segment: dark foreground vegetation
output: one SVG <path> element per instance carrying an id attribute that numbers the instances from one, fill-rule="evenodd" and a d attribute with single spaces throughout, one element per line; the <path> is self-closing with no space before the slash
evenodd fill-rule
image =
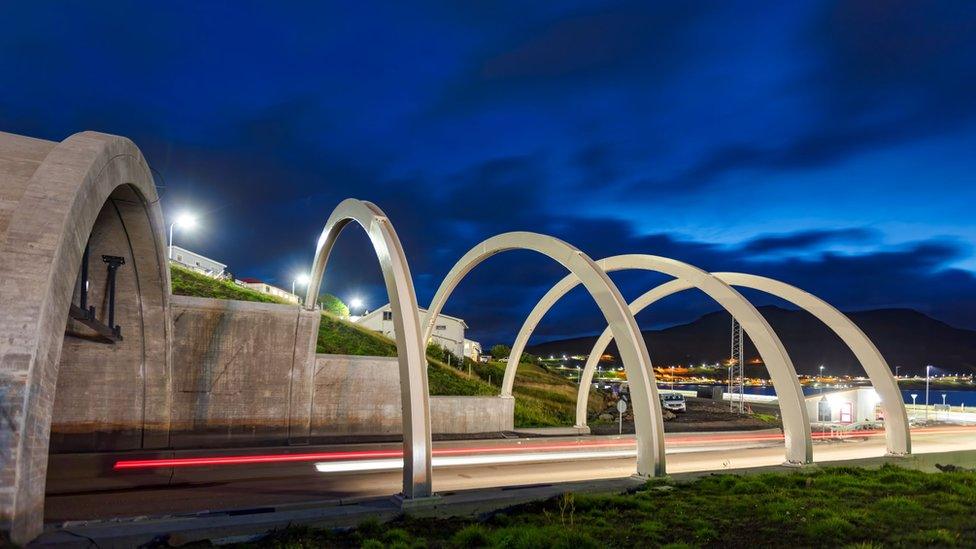
<path id="1" fill-rule="evenodd" d="M 756 547 L 799 547 L 976 546 L 976 472 L 925 473 L 888 466 L 879 469 L 829 468 L 793 473 L 773 473 L 749 476 L 714 475 L 684 485 L 655 480 L 633 493 L 614 495 L 566 495 L 545 502 L 514 507 L 481 519 L 403 519 L 387 524 L 368 522 L 348 532 L 292 528 L 275 533 L 250 546 L 275 547 L 499 547 L 516 548 L 561 547 L 579 549 L 590 547 Z"/>

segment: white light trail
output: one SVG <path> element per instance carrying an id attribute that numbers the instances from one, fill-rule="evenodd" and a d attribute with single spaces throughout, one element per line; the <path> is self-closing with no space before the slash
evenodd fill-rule
<path id="1" fill-rule="evenodd" d="M 552 452 L 533 454 L 510 454 L 455 456 L 433 456 L 432 461 L 432 467 L 460 467 L 467 466 L 575 460 L 596 459 L 611 459 L 632 458 L 636 457 L 636 449 L 631 450 L 599 451 Z M 377 459 L 370 460 L 317 462 L 314 466 L 318 472 L 326 473 L 377 471 L 398 470 L 403 468 L 403 459 Z"/>

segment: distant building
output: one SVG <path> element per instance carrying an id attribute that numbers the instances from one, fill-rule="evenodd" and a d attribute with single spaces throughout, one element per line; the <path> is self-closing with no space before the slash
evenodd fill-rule
<path id="1" fill-rule="evenodd" d="M 215 278 L 224 278 L 227 265 L 186 249 L 176 246 L 170 246 L 168 249 L 168 255 L 171 261 L 182 266 Z"/>
<path id="2" fill-rule="evenodd" d="M 482 353 L 482 348 L 479 342 L 468 339 L 464 339 L 463 343 L 464 351 L 464 356 L 470 358 L 475 361 L 479 361 Z"/>
<path id="3" fill-rule="evenodd" d="M 458 357 L 468 356 L 477 361 L 482 349 L 479 343 L 465 338 L 465 331 L 468 327 L 463 319 L 442 314 L 437 317 L 432 334 L 431 341 L 443 347 Z M 357 318 L 355 322 L 370 330 L 380 333 L 391 339 L 395 338 L 395 333 L 391 306 L 387 304 L 382 307 Z M 422 322 L 427 317 L 427 310 L 419 309 Z"/>
<path id="4" fill-rule="evenodd" d="M 880 398 L 875 390 L 869 387 L 858 387 L 844 390 L 831 390 L 806 396 L 806 407 L 811 422 L 818 423 L 831 423 L 848 424 L 862 422 L 872 422 L 884 419 L 880 403 Z"/>
<path id="5" fill-rule="evenodd" d="M 273 296 L 284 300 L 290 303 L 299 303 L 299 297 L 292 293 L 257 279 L 253 278 L 245 278 L 235 281 L 239 284 L 246 287 L 261 293 Z"/>

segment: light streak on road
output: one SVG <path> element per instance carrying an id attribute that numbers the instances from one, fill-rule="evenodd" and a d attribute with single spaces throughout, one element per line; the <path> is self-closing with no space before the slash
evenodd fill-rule
<path id="1" fill-rule="evenodd" d="M 185 457 L 117 461 L 112 468 L 117 470 L 244 465 L 280 463 L 313 462 L 341 462 L 345 464 L 362 460 L 402 462 L 402 449 L 321 452 Z M 491 455 L 522 454 L 516 461 L 497 461 L 493 463 L 510 463 L 530 460 L 524 454 L 534 453 L 542 457 L 530 459 L 536 461 L 546 461 L 555 460 L 554 455 L 566 455 L 565 459 L 593 459 L 592 454 L 602 451 L 606 453 L 625 450 L 629 451 L 628 456 L 613 454 L 617 458 L 633 456 L 635 444 L 633 438 L 617 439 L 585 439 L 569 441 L 538 442 L 534 440 L 526 440 L 513 444 L 490 446 L 443 448 L 432 449 L 433 463 L 449 456 L 462 456 L 470 464 L 473 457 Z M 756 443 L 781 441 L 784 437 L 782 433 L 718 433 L 705 435 L 669 435 L 666 439 L 666 446 L 674 449 L 720 443 Z M 861 430 L 846 432 L 812 432 L 813 440 L 867 438 L 885 436 L 885 430 Z M 913 427 L 912 433 L 955 434 L 976 434 L 976 427 L 971 426 Z M 721 450 L 730 449 L 722 446 Z"/>
<path id="2" fill-rule="evenodd" d="M 636 449 L 633 450 L 601 451 L 549 452 L 526 454 L 504 454 L 460 456 L 436 456 L 432 458 L 432 468 L 504 464 L 591 459 L 623 459 L 636 457 Z M 316 471 L 322 473 L 361 472 L 366 471 L 373 472 L 403 469 L 403 459 L 384 459 L 379 460 L 345 461 L 321 462 L 315 464 Z"/>

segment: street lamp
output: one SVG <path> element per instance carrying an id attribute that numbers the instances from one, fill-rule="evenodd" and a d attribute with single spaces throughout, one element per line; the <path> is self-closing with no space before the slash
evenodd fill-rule
<path id="1" fill-rule="evenodd" d="M 355 310 L 361 309 L 364 305 L 364 301 L 359 297 L 355 297 L 351 299 L 349 304 L 350 312 L 351 314 Z"/>
<path id="2" fill-rule="evenodd" d="M 896 366 L 895 369 L 895 374 L 896 380 L 898 377 L 898 372 L 901 366 Z"/>
<path id="3" fill-rule="evenodd" d="M 671 386 L 672 392 L 674 391 L 675 387 L 675 379 L 674 368 L 675 368 L 672 364 L 671 369 Z"/>
<path id="4" fill-rule="evenodd" d="M 169 259 L 173 259 L 173 239 L 174 227 L 178 225 L 182 229 L 191 230 L 197 225 L 197 218 L 191 214 L 185 212 L 178 215 L 174 221 L 169 225 Z"/>
<path id="5" fill-rule="evenodd" d="M 301 273 L 294 277 L 292 284 L 292 294 L 297 296 L 296 291 L 296 286 L 307 286 L 310 280 L 310 276 L 306 273 Z"/>
<path id="6" fill-rule="evenodd" d="M 824 392 L 824 388 L 823 375 L 825 366 L 820 364 L 819 369 L 819 378 L 818 380 L 820 384 L 821 392 L 822 393 Z"/>

